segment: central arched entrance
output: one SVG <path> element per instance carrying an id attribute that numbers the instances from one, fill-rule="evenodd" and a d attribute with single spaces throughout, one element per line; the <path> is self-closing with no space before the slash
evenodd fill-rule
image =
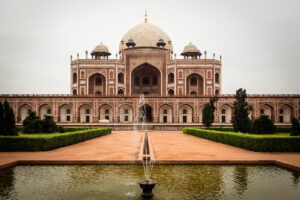
<path id="1" fill-rule="evenodd" d="M 152 107 L 146 104 L 145 104 L 139 108 L 139 112 L 138 119 L 139 122 L 152 122 Z"/>
<path id="2" fill-rule="evenodd" d="M 161 94 L 161 78 L 160 71 L 155 67 L 154 66 L 147 63 L 145 63 L 133 69 L 131 76 L 131 93 L 134 94 Z"/>

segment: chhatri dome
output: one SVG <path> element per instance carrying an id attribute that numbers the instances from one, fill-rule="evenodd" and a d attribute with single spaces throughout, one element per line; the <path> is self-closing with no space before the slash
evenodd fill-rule
<path id="1" fill-rule="evenodd" d="M 119 52 L 120 52 L 124 49 L 128 48 L 125 43 L 135 43 L 135 47 L 153 47 L 157 48 L 157 45 L 158 41 L 162 41 L 162 40 L 166 43 L 164 47 L 165 49 L 169 49 L 172 53 L 173 52 L 173 48 L 171 40 L 169 37 L 162 29 L 155 25 L 147 22 L 147 13 L 145 16 L 145 22 L 138 25 L 137 25 L 129 30 L 122 38 L 120 42 L 119 48 Z"/>

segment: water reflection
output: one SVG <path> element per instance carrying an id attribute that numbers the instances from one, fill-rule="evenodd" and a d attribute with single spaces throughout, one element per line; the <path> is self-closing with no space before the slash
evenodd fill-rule
<path id="1" fill-rule="evenodd" d="M 237 194 L 241 195 L 247 190 L 248 182 L 248 174 L 247 167 L 243 166 L 236 166 L 234 169 L 234 186 L 237 192 Z"/>
<path id="2" fill-rule="evenodd" d="M 232 200 L 249 199 L 264 199 L 281 200 L 296 199 L 300 196 L 299 173 L 294 173 L 278 168 L 270 166 L 208 166 L 158 165 L 153 168 L 152 178 L 158 181 L 158 183 L 154 190 L 155 195 L 153 200 L 177 199 L 184 200 L 192 200 L 228 199 Z M 0 199 L 43 200 L 61 199 L 68 200 L 87 199 L 91 200 L 95 199 L 108 200 L 141 200 L 141 191 L 137 183 L 137 181 L 143 178 L 143 167 L 135 165 L 123 165 L 119 166 L 115 165 L 80 165 L 78 166 L 19 166 L 0 170 Z"/>

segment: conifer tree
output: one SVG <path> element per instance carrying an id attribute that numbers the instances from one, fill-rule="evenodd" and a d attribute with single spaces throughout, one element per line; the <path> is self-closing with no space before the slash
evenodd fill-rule
<path id="1" fill-rule="evenodd" d="M 210 99 L 209 103 L 205 104 L 202 115 L 202 122 L 207 128 L 211 128 L 210 127 L 214 121 L 214 113 L 216 108 L 214 104 L 215 104 L 215 103 L 218 99 L 217 97 L 214 97 L 210 98 Z"/>
<path id="2" fill-rule="evenodd" d="M 252 108 L 251 107 L 247 102 L 246 100 L 247 94 L 245 89 L 243 89 L 241 88 L 236 91 L 236 95 L 234 96 L 235 100 L 234 105 L 234 112 L 232 122 L 235 133 L 239 131 L 245 133 L 250 131 L 251 126 L 251 122 L 249 118 L 249 114 Z"/>
<path id="3" fill-rule="evenodd" d="M 1 101 L 0 104 L 0 134 L 3 134 L 4 128 L 4 123 L 3 118 L 4 114 L 3 105 Z"/>
<path id="4" fill-rule="evenodd" d="M 3 123 L 2 134 L 7 135 L 17 135 L 17 131 L 15 121 L 15 116 L 13 110 L 7 101 L 6 99 L 3 106 Z"/>

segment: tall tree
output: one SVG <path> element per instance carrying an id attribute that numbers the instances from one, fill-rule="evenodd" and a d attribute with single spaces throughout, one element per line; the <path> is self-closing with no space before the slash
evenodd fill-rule
<path id="1" fill-rule="evenodd" d="M 7 101 L 8 100 L 5 100 L 3 108 L 3 123 L 4 121 L 3 128 L 3 134 L 6 135 L 17 135 L 17 133 L 15 121 L 15 116 L 13 110 Z"/>
<path id="2" fill-rule="evenodd" d="M 249 118 L 249 114 L 252 109 L 253 108 L 249 105 L 248 104 L 246 100 L 247 96 L 246 89 L 243 89 L 241 88 L 236 91 L 236 95 L 234 96 L 235 100 L 234 105 L 234 112 L 232 122 L 235 133 L 239 131 L 245 133 L 250 131 L 251 126 L 251 122 Z"/>
<path id="3" fill-rule="evenodd" d="M 202 115 L 202 122 L 207 128 L 211 128 L 210 127 L 214 121 L 214 113 L 216 108 L 214 104 L 215 104 L 215 102 L 219 99 L 216 97 L 211 97 L 209 103 L 205 104 Z"/>
<path id="4" fill-rule="evenodd" d="M 3 119 L 4 113 L 2 102 L 0 102 L 0 134 L 3 134 L 4 128 L 4 123 Z"/>

